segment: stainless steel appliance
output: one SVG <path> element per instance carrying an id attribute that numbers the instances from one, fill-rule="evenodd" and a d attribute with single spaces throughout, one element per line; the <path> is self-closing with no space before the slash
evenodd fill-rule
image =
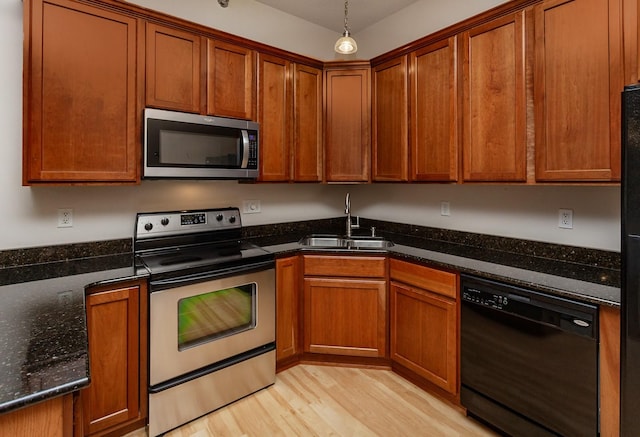
<path id="1" fill-rule="evenodd" d="M 598 360 L 598 308 L 595 306 L 462 274 L 461 345 L 461 402 L 470 414 L 513 436 L 597 436 L 599 431 Z"/>
<path id="2" fill-rule="evenodd" d="M 143 177 L 148 178 L 186 178 L 209 179 L 250 179 L 258 177 L 259 149 L 259 123 L 242 120 L 208 116 L 147 108 L 144 112 L 144 162 Z"/>
<path id="3" fill-rule="evenodd" d="M 241 240 L 241 218 L 237 207 L 194 211 L 142 213 L 137 215 L 134 243 L 136 262 L 150 272 L 149 328 L 149 435 L 158 435 L 263 388 L 275 382 L 275 263 L 273 254 Z"/>
<path id="4" fill-rule="evenodd" d="M 622 94 L 622 183 L 621 216 L 622 220 L 621 265 L 622 269 L 621 308 L 621 437 L 637 436 L 640 429 L 640 414 L 638 414 L 638 403 L 640 399 L 640 176 L 639 172 L 640 166 L 640 85 L 627 86 Z"/>

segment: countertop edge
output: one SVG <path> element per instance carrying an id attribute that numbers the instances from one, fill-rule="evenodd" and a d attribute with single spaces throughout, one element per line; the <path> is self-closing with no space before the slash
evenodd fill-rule
<path id="1" fill-rule="evenodd" d="M 616 308 L 620 308 L 620 288 L 598 284 L 500 264 L 452 255 L 404 245 L 395 245 L 386 249 L 368 250 L 364 249 L 352 250 L 339 250 L 323 248 L 308 248 L 301 245 L 297 242 L 292 242 L 262 247 L 278 257 L 300 253 L 312 253 L 331 254 L 336 253 L 356 255 L 376 254 L 385 255 L 398 259 L 409 260 L 465 274 L 473 275 L 531 289 L 588 303 Z M 572 287 L 561 287 L 552 284 L 564 282 Z M 577 292 L 577 288 L 591 290 L 591 293 Z M 602 294 L 606 297 L 595 295 Z"/>

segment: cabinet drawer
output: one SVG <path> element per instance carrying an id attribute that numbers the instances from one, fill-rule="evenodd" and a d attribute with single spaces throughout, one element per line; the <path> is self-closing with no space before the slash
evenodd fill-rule
<path id="1" fill-rule="evenodd" d="M 455 299 L 457 298 L 457 291 L 458 287 L 456 274 L 424 266 L 392 259 L 390 261 L 390 277 L 395 280 L 440 294 Z"/>
<path id="2" fill-rule="evenodd" d="M 381 257 L 363 257 L 341 256 L 311 255 L 306 255 L 304 258 L 304 275 L 319 276 L 344 277 L 385 277 L 385 258 Z"/>

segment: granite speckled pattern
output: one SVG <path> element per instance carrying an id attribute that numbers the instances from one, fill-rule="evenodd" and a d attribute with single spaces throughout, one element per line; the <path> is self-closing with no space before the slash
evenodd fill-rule
<path id="1" fill-rule="evenodd" d="M 0 413 L 77 390 L 90 382 L 84 296 L 85 286 L 145 277 L 147 272 L 136 269 L 133 259 L 131 238 L 107 241 L 0 251 L 0 351 Z M 386 250 L 358 250 L 353 253 L 387 253 L 392 257 L 475 275 L 587 302 L 616 307 L 620 304 L 620 253 L 573 247 L 373 220 L 361 218 L 361 228 L 356 234 L 368 234 L 370 226 L 375 226 L 378 234 L 394 242 L 394 246 Z M 243 238 L 260 246 L 279 256 L 307 250 L 297 242 L 304 236 L 313 233 L 344 234 L 345 217 L 244 227 Z"/>
<path id="2" fill-rule="evenodd" d="M 394 257 L 479 276 L 587 302 L 617 307 L 620 303 L 620 254 L 615 252 L 507 238 L 365 219 L 361 219 L 361 228 L 357 233 L 366 234 L 370 226 L 375 226 L 378 234 L 396 243 L 386 251 Z M 255 237 L 254 242 L 278 255 L 311 250 L 296 243 L 299 239 L 310 233 L 331 233 L 342 234 L 344 217 L 321 222 L 303 222 L 299 228 L 294 222 L 286 225 L 287 232 L 280 232 L 279 225 L 263 226 L 261 238 Z M 317 250 L 325 254 L 336 250 Z M 361 249 L 356 253 L 368 252 Z"/>
<path id="3" fill-rule="evenodd" d="M 21 266 L 9 263 L 12 267 L 0 269 L 0 368 L 0 414 L 30 404 L 78 390 L 90 383 L 85 302 L 84 291 L 87 286 L 144 277 L 134 266 L 132 253 L 114 255 Z"/>

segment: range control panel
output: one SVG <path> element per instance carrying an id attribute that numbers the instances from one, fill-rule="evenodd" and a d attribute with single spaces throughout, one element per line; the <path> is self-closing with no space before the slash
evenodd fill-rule
<path id="1" fill-rule="evenodd" d="M 220 209 L 212 209 L 193 211 L 181 211 L 146 213 L 138 213 L 136 219 L 136 239 L 170 236 L 175 235 L 186 235 L 192 233 L 206 232 L 237 229 L 241 228 L 241 222 L 239 208 L 222 208 Z"/>

